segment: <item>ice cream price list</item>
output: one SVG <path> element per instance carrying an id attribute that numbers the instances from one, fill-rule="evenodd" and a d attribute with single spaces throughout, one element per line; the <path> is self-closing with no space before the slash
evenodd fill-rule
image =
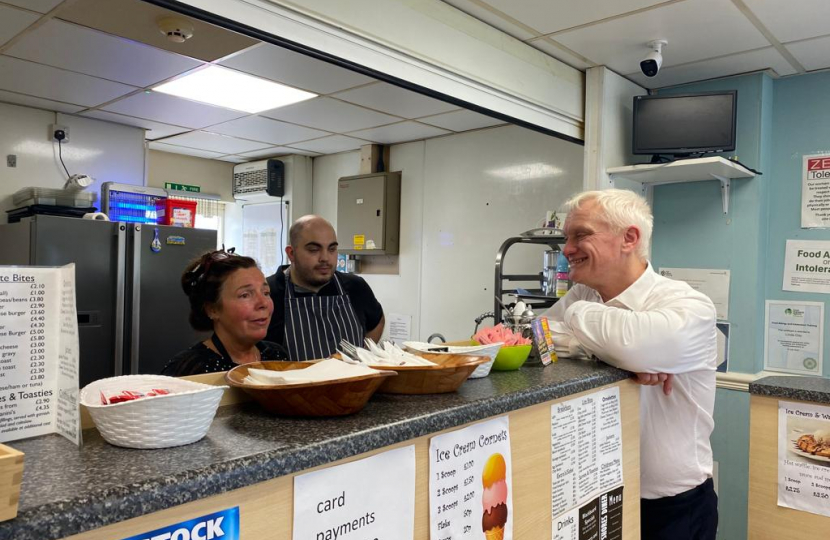
<path id="1" fill-rule="evenodd" d="M 0 267 L 0 441 L 5 442 L 50 433 L 60 433 L 77 444 L 80 440 L 80 427 L 78 405 L 78 338 L 75 296 L 74 264 L 59 268 L 35 267 Z"/>
<path id="2" fill-rule="evenodd" d="M 605 524 L 619 522 L 618 535 L 622 532 L 622 486 L 623 481 L 621 415 L 619 388 L 614 387 L 569 400 L 553 404 L 551 408 L 551 459 L 553 538 L 557 540 L 577 540 L 597 538 L 618 538 L 614 535 L 604 536 L 599 534 L 601 522 L 599 510 L 612 511 L 612 515 L 604 515 Z M 616 528 L 605 530 L 613 532 Z M 596 528 L 597 536 L 592 533 Z"/>
<path id="3" fill-rule="evenodd" d="M 830 516 L 830 407 L 805 403 L 779 401 L 778 436 L 778 505 L 824 516 Z"/>
<path id="4" fill-rule="evenodd" d="M 412 540 L 414 535 L 415 481 L 415 449 L 412 445 L 376 454 L 370 457 L 295 477 L 294 484 L 293 540 Z M 274 527 L 281 527 L 282 523 L 275 523 Z"/>
<path id="5" fill-rule="evenodd" d="M 430 539 L 435 540 L 509 540 L 513 538 L 511 451 L 510 446 L 508 417 L 504 416 L 435 437 L 430 440 L 429 462 Z"/>

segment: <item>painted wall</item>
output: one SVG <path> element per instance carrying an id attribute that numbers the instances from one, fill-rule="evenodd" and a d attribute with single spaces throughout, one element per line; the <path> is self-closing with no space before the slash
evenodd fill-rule
<path id="1" fill-rule="evenodd" d="M 0 103 L 0 154 L 2 160 L 0 170 L 0 223 L 6 223 L 6 210 L 13 209 L 12 195 L 21 188 L 35 186 L 56 189 L 63 188 L 67 176 L 59 160 L 57 144 L 50 141 L 50 125 L 55 123 L 70 127 L 70 140 L 61 147 L 63 159 L 70 174 L 85 174 L 93 177 L 96 181 L 91 188 L 99 192 L 100 203 L 100 185 L 108 181 L 138 185 L 143 185 L 145 172 L 144 145 L 144 131 L 138 128 L 10 104 Z M 14 169 L 6 165 L 6 156 L 11 154 L 17 156 L 17 165 Z"/>
<path id="2" fill-rule="evenodd" d="M 729 216 L 723 216 L 720 210 L 719 184 L 715 181 L 656 187 L 654 194 L 655 230 L 654 259 L 655 265 L 731 269 L 730 316 L 732 336 L 730 370 L 755 374 L 763 369 L 765 299 L 824 301 L 826 311 L 830 306 L 827 295 L 784 292 L 782 286 L 786 239 L 830 240 L 827 230 L 800 229 L 802 155 L 830 152 L 830 99 L 826 89 L 830 81 L 830 73 L 818 73 L 776 80 L 762 74 L 718 80 L 675 88 L 670 92 L 687 92 L 738 89 L 737 148 L 734 154 L 745 164 L 763 172 L 763 176 L 733 182 Z M 721 524 L 718 539 L 746 538 L 748 459 L 747 446 L 730 442 L 748 440 L 749 400 L 746 393 L 718 389 L 713 442 L 715 460 L 719 462 Z M 830 349 L 825 328 L 824 358 L 828 359 Z M 830 375 L 830 362 L 825 362 L 824 377 Z"/>
<path id="3" fill-rule="evenodd" d="M 398 275 L 364 275 L 387 312 L 412 316 L 412 336 L 421 340 L 438 331 L 451 340 L 468 338 L 473 333 L 475 317 L 493 309 L 494 264 L 497 250 L 506 239 L 539 225 L 548 210 L 557 210 L 569 196 L 582 189 L 583 147 L 514 126 L 505 126 L 399 145 L 391 147 L 390 169 L 402 171 L 401 244 Z M 336 178 L 357 173 L 360 157 L 356 152 L 314 158 L 314 212 L 336 221 Z M 506 272 L 511 273 L 537 273 L 541 271 L 543 246 L 522 246 L 512 247 L 506 258 Z"/>
<path id="4" fill-rule="evenodd" d="M 232 185 L 233 163 L 153 150 L 148 150 L 148 165 L 147 186 L 164 188 L 166 182 L 199 186 L 202 192 L 220 195 L 223 201 L 233 202 Z"/>

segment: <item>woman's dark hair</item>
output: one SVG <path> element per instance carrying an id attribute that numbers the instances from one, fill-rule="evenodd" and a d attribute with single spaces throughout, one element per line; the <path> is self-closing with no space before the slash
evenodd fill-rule
<path id="1" fill-rule="evenodd" d="M 206 311 L 205 306 L 218 303 L 222 287 L 228 276 L 235 271 L 241 269 L 256 268 L 258 263 L 252 258 L 234 254 L 234 247 L 227 250 L 222 249 L 208 252 L 190 262 L 183 273 L 181 280 L 182 288 L 189 299 L 190 305 L 189 323 L 196 331 L 209 331 L 213 329 L 213 323 Z"/>

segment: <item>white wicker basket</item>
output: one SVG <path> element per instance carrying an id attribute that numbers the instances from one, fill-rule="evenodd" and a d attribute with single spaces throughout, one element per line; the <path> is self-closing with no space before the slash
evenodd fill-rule
<path id="1" fill-rule="evenodd" d="M 214 386 L 161 375 L 131 375 L 102 379 L 89 384 L 81 391 L 80 401 L 88 410 L 98 430 L 106 441 L 117 446 L 144 449 L 173 447 L 195 442 L 204 437 L 212 421 L 226 386 Z M 150 397 L 109 405 L 101 405 L 101 391 L 117 392 L 127 390 L 146 392 L 155 388 L 170 390 L 171 394 Z"/>
<path id="2" fill-rule="evenodd" d="M 436 343 L 412 342 L 408 341 L 403 343 L 404 346 L 415 351 L 423 352 L 427 352 L 437 347 L 441 348 L 446 347 L 449 353 L 476 356 L 487 356 L 491 359 L 485 363 L 480 365 L 470 374 L 469 378 L 482 378 L 488 375 L 494 362 L 495 358 L 503 343 L 499 343 L 483 345 L 471 346 L 450 345 L 441 343 Z"/>

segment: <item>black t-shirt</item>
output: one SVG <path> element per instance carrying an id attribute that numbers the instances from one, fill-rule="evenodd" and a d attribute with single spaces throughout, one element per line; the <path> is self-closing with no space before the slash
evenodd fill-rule
<path id="1" fill-rule="evenodd" d="M 162 370 L 161 374 L 169 376 L 186 376 L 217 372 L 228 371 L 239 365 L 210 349 L 200 341 L 188 349 L 180 352 L 173 357 Z M 266 341 L 261 341 L 256 345 L 259 350 L 262 361 L 277 360 L 288 360 L 280 345 Z"/>
<path id="2" fill-rule="evenodd" d="M 338 272 L 336 275 L 339 280 L 344 292 L 349 298 L 356 315 L 365 333 L 374 329 L 380 322 L 383 315 L 382 307 L 369 286 L 364 279 L 357 275 Z M 267 278 L 274 304 L 274 310 L 265 340 L 284 345 L 285 292 L 285 272 L 287 265 L 278 268 L 275 274 Z M 294 289 L 297 297 L 318 296 L 335 296 L 340 294 L 333 277 L 318 293 L 302 290 L 295 285 Z"/>

